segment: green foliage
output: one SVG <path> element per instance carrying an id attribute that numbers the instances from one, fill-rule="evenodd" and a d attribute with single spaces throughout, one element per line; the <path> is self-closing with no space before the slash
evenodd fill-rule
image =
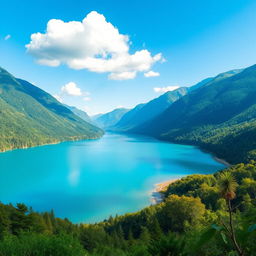
<path id="1" fill-rule="evenodd" d="M 225 173 L 229 176 L 233 176 L 232 180 L 231 185 L 237 187 L 236 182 L 239 185 L 236 189 L 236 197 L 234 201 L 235 205 L 239 205 L 239 209 L 242 210 L 242 207 L 245 203 L 243 197 L 247 195 L 247 201 L 255 205 L 256 201 L 256 191 L 255 186 L 256 182 L 256 169 L 255 162 L 251 161 L 250 163 L 246 164 L 238 164 L 229 168 L 228 171 L 226 170 L 219 172 L 213 175 L 193 175 L 187 176 L 173 183 L 169 186 L 164 194 L 166 198 L 170 195 L 175 194 L 180 196 L 182 195 L 195 197 L 199 197 L 206 207 L 207 209 L 214 210 L 223 210 L 225 207 L 225 201 L 223 202 L 220 198 L 220 193 L 225 193 L 220 191 L 220 185 L 217 181 L 219 176 L 223 177 L 223 172 L 225 178 Z M 234 178 L 236 183 L 234 184 Z"/>
<path id="2" fill-rule="evenodd" d="M 205 212 L 205 205 L 200 202 L 202 201 L 198 198 L 189 197 L 185 196 L 170 195 L 165 201 L 159 214 L 161 214 L 161 220 L 163 221 L 162 225 L 166 230 L 171 230 L 177 232 L 184 232 L 187 225 L 194 225 L 198 223 L 203 216 Z"/>
<path id="3" fill-rule="evenodd" d="M 185 243 L 184 238 L 172 233 L 170 233 L 160 239 L 152 242 L 149 247 L 149 251 L 152 256 L 154 255 L 155 256 L 180 256 L 185 255 L 184 249 L 185 247 Z"/>
<path id="4" fill-rule="evenodd" d="M 5 237 L 4 240 L 0 241 L 0 256 L 48 256 L 52 255 L 57 256 L 84 256 L 86 252 L 85 251 L 80 244 L 79 241 L 67 235 L 58 235 L 52 236 L 40 234 L 35 234 L 31 233 L 27 234 L 25 233 L 18 237 L 10 235 Z"/>
<path id="5" fill-rule="evenodd" d="M 225 171 L 219 175 L 218 181 L 218 185 L 219 191 L 223 198 L 224 198 L 227 200 L 232 200 L 235 198 L 236 194 L 235 195 L 236 189 L 238 185 L 233 176 L 231 172 Z"/>

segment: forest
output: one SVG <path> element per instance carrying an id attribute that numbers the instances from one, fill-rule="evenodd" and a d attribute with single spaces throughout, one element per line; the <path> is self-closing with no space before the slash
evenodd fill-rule
<path id="1" fill-rule="evenodd" d="M 220 158 L 224 159 L 231 164 L 237 164 L 243 162 L 247 162 L 251 160 L 255 160 L 256 153 L 255 149 L 256 145 L 255 139 L 256 135 L 256 106 L 255 102 L 256 96 L 255 84 L 256 80 L 256 64 L 239 72 L 235 72 L 231 76 L 224 72 L 224 76 L 219 75 L 207 83 L 202 85 L 181 98 L 170 105 L 168 109 L 155 118 L 135 128 L 131 132 L 153 136 L 159 139 L 177 143 L 196 145 Z"/>
<path id="2" fill-rule="evenodd" d="M 0 151 L 5 151 L 18 148 L 24 148 L 47 144 L 52 144 L 65 141 L 70 141 L 86 139 L 93 139 L 101 137 L 104 132 L 100 129 L 88 123 L 77 116 L 52 96 L 46 92 L 24 80 L 13 77 L 10 73 L 0 67 L 0 146 Z"/>
<path id="3" fill-rule="evenodd" d="M 147 207 L 138 212 L 121 216 L 110 216 L 107 220 L 93 224 L 73 224 L 67 219 L 61 219 L 55 216 L 53 211 L 49 212 L 39 213 L 21 203 L 14 205 L 0 203 L 0 256 L 47 256 L 51 255 L 62 256 L 188 256 L 198 255 L 203 256 L 220 256 L 224 255 L 235 256 L 256 256 L 256 162 L 252 161 L 247 164 L 238 164 L 211 175 L 190 175 L 174 182 L 163 193 L 164 199 L 161 203 Z"/>

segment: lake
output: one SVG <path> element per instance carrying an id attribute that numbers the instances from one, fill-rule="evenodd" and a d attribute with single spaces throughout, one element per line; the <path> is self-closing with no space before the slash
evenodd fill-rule
<path id="1" fill-rule="evenodd" d="M 151 195 L 155 184 L 167 180 L 195 173 L 204 174 L 209 174 L 226 167 L 217 161 L 209 154 L 203 152 L 194 146 L 172 144 L 146 137 L 114 134 L 107 133 L 101 139 L 86 141 L 66 142 L 58 144 L 10 151 L 0 154 L 0 200 L 4 203 L 13 203 L 22 202 L 38 211 L 49 211 L 53 209 L 57 217 L 66 217 L 75 222 L 93 222 L 103 220 L 111 215 L 133 212 L 151 204 Z"/>

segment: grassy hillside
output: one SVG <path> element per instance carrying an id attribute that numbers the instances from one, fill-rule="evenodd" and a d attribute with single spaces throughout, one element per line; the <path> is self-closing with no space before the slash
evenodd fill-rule
<path id="1" fill-rule="evenodd" d="M 33 85 L 21 79 L 17 79 L 0 67 L 0 70 L 0 148 L 1 151 L 17 148 L 27 147 L 49 143 L 55 143 L 60 141 L 69 140 L 97 138 L 102 135 L 102 131 L 84 121 L 56 100 L 54 97 Z"/>
<path id="2" fill-rule="evenodd" d="M 115 126 L 112 130 L 121 131 L 127 131 L 155 117 L 168 108 L 170 105 L 188 92 L 188 88 L 184 87 L 180 87 L 182 88 L 176 89 L 177 90 L 167 92 L 159 97 L 145 104 L 140 104 L 136 106 L 136 107 L 125 114 L 121 119 Z"/>
<path id="3" fill-rule="evenodd" d="M 240 72 L 231 74 L 227 76 L 218 76 L 203 86 L 191 92 L 174 103 L 164 112 L 153 120 L 140 126 L 133 130 L 133 132 L 143 133 L 174 142 L 199 145 L 205 149 L 215 153 L 219 157 L 223 158 L 232 163 L 236 163 L 255 159 L 256 153 L 256 64 Z"/>

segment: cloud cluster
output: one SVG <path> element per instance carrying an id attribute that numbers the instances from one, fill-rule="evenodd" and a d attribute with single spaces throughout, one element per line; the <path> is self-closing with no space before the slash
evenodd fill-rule
<path id="1" fill-rule="evenodd" d="M 54 94 L 53 97 L 55 97 L 59 102 L 63 103 L 63 97 L 65 96 L 69 96 L 82 97 L 82 100 L 86 101 L 90 101 L 92 99 L 89 97 L 90 93 L 89 92 L 83 91 L 78 86 L 75 82 L 70 82 L 62 86 L 59 94 Z"/>
<path id="2" fill-rule="evenodd" d="M 156 93 L 166 93 L 166 92 L 175 90 L 179 88 L 181 86 L 168 86 L 166 87 L 157 87 L 153 88 Z"/>
<path id="3" fill-rule="evenodd" d="M 147 77 L 155 77 L 160 76 L 160 73 L 159 72 L 155 72 L 151 70 L 151 71 L 144 73 L 144 76 Z"/>
<path id="4" fill-rule="evenodd" d="M 62 85 L 61 92 L 66 94 L 68 95 L 75 96 L 82 96 L 82 90 L 78 87 L 76 83 L 72 82 L 70 82 L 68 83 L 63 86 Z"/>
<path id="5" fill-rule="evenodd" d="M 157 54 L 153 56 L 148 50 L 144 49 L 131 54 L 129 52 L 130 44 L 129 37 L 120 33 L 117 28 L 110 23 L 106 21 L 105 17 L 95 11 L 91 11 L 81 22 L 75 21 L 65 22 L 61 20 L 53 19 L 48 22 L 46 32 L 44 33 L 36 33 L 32 34 L 30 43 L 26 45 L 27 51 L 36 58 L 38 63 L 50 66 L 58 66 L 63 63 L 74 69 L 86 69 L 93 72 L 102 73 L 109 73 L 109 79 L 120 80 L 131 79 L 135 78 L 138 72 L 148 72 L 154 63 L 163 60 L 161 53 Z"/>

